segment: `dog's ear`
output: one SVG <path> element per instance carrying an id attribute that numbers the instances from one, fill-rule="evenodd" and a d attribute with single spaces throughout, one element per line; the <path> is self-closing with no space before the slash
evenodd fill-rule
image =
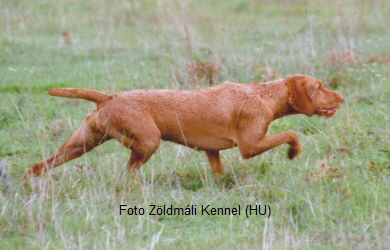
<path id="1" fill-rule="evenodd" d="M 308 84 L 306 79 L 305 76 L 298 75 L 294 75 L 294 76 L 289 77 L 286 79 L 288 88 L 288 100 L 293 109 L 308 116 L 312 116 L 314 113 L 314 106 L 312 101 L 309 95 L 307 90 Z"/>

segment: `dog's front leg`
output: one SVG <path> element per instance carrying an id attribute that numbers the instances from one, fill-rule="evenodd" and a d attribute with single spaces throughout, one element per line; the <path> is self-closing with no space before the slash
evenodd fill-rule
<path id="1" fill-rule="evenodd" d="M 221 161 L 219 151 L 215 150 L 207 150 L 209 151 L 205 151 L 210 165 L 211 165 L 212 173 L 215 179 L 219 179 L 219 178 L 224 172 L 223 166 Z"/>
<path id="2" fill-rule="evenodd" d="M 279 145 L 286 143 L 290 145 L 288 152 L 288 157 L 293 160 L 301 151 L 301 145 L 297 133 L 293 131 L 289 130 L 281 133 L 268 136 L 263 136 L 259 138 L 253 138 L 249 135 L 247 136 L 243 136 L 238 143 L 238 146 L 240 150 L 241 155 L 243 159 L 248 159 L 262 153 Z"/>

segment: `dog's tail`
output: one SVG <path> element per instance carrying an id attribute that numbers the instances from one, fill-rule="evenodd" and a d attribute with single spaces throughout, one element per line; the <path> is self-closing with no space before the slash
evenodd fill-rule
<path id="1" fill-rule="evenodd" d="M 111 99 L 112 99 L 112 95 L 106 94 L 102 92 L 95 91 L 82 89 L 78 88 L 54 88 L 49 91 L 46 93 L 52 96 L 66 97 L 69 98 L 77 98 L 95 102 L 98 105 L 103 103 Z"/>

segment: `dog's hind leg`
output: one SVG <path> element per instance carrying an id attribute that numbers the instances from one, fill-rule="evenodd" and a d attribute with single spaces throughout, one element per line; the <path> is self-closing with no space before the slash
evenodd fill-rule
<path id="1" fill-rule="evenodd" d="M 160 131 L 152 119 L 142 118 L 144 119 L 139 119 L 135 122 L 131 121 L 126 123 L 122 123 L 120 129 L 115 132 L 111 131 L 111 135 L 120 142 L 127 148 L 131 149 L 131 155 L 126 167 L 131 174 L 134 180 L 135 174 L 140 167 L 148 161 L 158 148 L 160 143 L 161 135 Z"/>
<path id="2" fill-rule="evenodd" d="M 31 166 L 25 176 L 25 178 L 32 176 L 38 176 L 47 171 L 73 159 L 77 158 L 86 153 L 90 151 L 97 146 L 110 139 L 110 138 L 103 133 L 95 130 L 89 126 L 89 124 L 86 120 L 81 126 L 59 150 L 53 155 L 47 159 L 41 162 L 39 162 Z"/>
<path id="3" fill-rule="evenodd" d="M 131 151 L 131 155 L 129 160 L 127 164 L 127 170 L 132 174 L 132 178 L 134 178 L 137 171 L 142 165 L 146 163 L 155 152 L 159 146 L 160 140 L 160 135 L 159 131 L 153 132 L 149 130 L 147 137 L 144 132 L 142 139 L 137 139 L 133 140 L 130 147 Z"/>

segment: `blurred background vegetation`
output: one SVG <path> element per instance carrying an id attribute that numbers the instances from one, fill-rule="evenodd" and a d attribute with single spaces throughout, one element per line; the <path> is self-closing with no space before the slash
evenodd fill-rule
<path id="1" fill-rule="evenodd" d="M 309 1 L 297 0 L 256 1 L 234 0 L 133 1 L 123 0 L 69 0 L 49 1 L 6 0 L 0 3 L 0 161 L 12 184 L 12 191 L 3 184 L 0 196 L 0 248 L 8 249 L 105 248 L 274 248 L 341 249 L 360 248 L 389 249 L 390 221 L 390 134 L 389 125 L 390 1 L 382 0 Z M 307 74 L 321 79 L 324 85 L 346 97 L 346 102 L 334 118 L 327 120 L 297 116 L 287 117 L 273 122 L 269 132 L 276 133 L 290 129 L 297 130 L 305 150 L 297 160 L 289 161 L 286 156 L 286 147 L 282 146 L 246 162 L 242 162 L 236 149 L 223 151 L 223 160 L 228 172 L 219 183 L 213 180 L 206 159 L 202 153 L 169 143 L 162 143 L 160 149 L 136 176 L 141 185 L 131 184 L 123 169 L 130 153 L 115 142 L 109 142 L 90 153 L 24 185 L 19 180 L 29 166 L 53 153 L 79 125 L 94 104 L 82 101 L 50 97 L 44 93 L 52 87 L 80 87 L 108 92 L 125 91 L 141 88 L 193 89 L 217 84 L 224 81 L 245 82 L 274 80 L 295 73 Z M 119 204 L 146 206 L 150 204 L 164 204 L 184 207 L 190 204 L 209 204 L 220 207 L 254 204 L 269 204 L 273 210 L 271 219 L 222 216 L 150 216 L 128 217 L 118 216 Z"/>

